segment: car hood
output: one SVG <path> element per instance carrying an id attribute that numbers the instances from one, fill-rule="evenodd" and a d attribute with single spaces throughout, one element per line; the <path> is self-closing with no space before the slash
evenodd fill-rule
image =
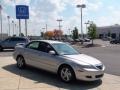
<path id="1" fill-rule="evenodd" d="M 92 57 L 84 54 L 80 54 L 76 55 L 64 55 L 65 58 L 71 61 L 75 62 L 79 64 L 89 65 L 90 63 L 92 65 L 101 64 L 101 62 L 95 58 Z"/>

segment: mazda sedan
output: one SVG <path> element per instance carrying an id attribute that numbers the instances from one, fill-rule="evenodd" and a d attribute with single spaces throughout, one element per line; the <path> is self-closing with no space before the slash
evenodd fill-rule
<path id="1" fill-rule="evenodd" d="M 22 69 L 26 67 L 25 66 L 29 65 L 34 67 L 48 71 L 55 73 L 59 76 L 62 81 L 66 82 L 70 82 L 75 79 L 77 79 L 85 81 L 93 81 L 98 80 L 102 78 L 104 74 L 105 67 L 102 62 L 90 56 L 80 53 L 72 47 L 69 45 L 65 43 L 56 41 L 46 40 L 42 40 L 38 41 L 33 41 L 25 45 L 21 46 L 20 45 L 16 47 L 13 55 L 14 57 L 15 60 L 16 58 L 18 68 Z"/>

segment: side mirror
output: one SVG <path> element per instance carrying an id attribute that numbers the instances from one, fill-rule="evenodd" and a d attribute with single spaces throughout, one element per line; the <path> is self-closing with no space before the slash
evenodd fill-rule
<path id="1" fill-rule="evenodd" d="M 55 51 L 49 51 L 49 54 L 54 55 L 56 54 Z"/>

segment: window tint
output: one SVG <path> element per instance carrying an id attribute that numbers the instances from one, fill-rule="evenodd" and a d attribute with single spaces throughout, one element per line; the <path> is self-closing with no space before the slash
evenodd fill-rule
<path id="1" fill-rule="evenodd" d="M 50 50 L 54 50 L 49 44 L 42 42 L 39 44 L 39 50 L 43 52 L 49 53 Z"/>
<path id="2" fill-rule="evenodd" d="M 26 47 L 32 49 L 36 49 L 37 50 L 39 46 L 39 42 L 33 42 L 31 43 Z"/>
<path id="3" fill-rule="evenodd" d="M 52 44 L 52 45 L 57 52 L 61 55 L 68 55 L 79 54 L 79 52 L 77 51 L 69 45 L 62 43 L 56 43 Z"/>
<path id="4" fill-rule="evenodd" d="M 10 38 L 6 39 L 3 41 L 10 41 Z"/>
<path id="5" fill-rule="evenodd" d="M 10 41 L 17 41 L 17 39 L 15 38 L 11 38 Z"/>
<path id="6" fill-rule="evenodd" d="M 26 39 L 24 38 L 10 38 L 10 41 L 26 41 Z"/>
<path id="7" fill-rule="evenodd" d="M 17 41 L 26 41 L 26 39 L 22 38 L 17 38 Z"/>

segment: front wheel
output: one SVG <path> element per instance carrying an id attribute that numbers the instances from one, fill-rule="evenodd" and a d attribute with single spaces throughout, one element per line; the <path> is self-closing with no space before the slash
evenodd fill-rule
<path id="1" fill-rule="evenodd" d="M 63 81 L 67 83 L 73 81 L 75 79 L 75 75 L 73 69 L 69 66 L 64 66 L 60 68 L 59 72 L 59 76 L 61 79 Z"/>
<path id="2" fill-rule="evenodd" d="M 23 69 L 25 66 L 25 61 L 23 57 L 22 56 L 18 56 L 17 61 L 17 66 L 19 69 Z"/>

